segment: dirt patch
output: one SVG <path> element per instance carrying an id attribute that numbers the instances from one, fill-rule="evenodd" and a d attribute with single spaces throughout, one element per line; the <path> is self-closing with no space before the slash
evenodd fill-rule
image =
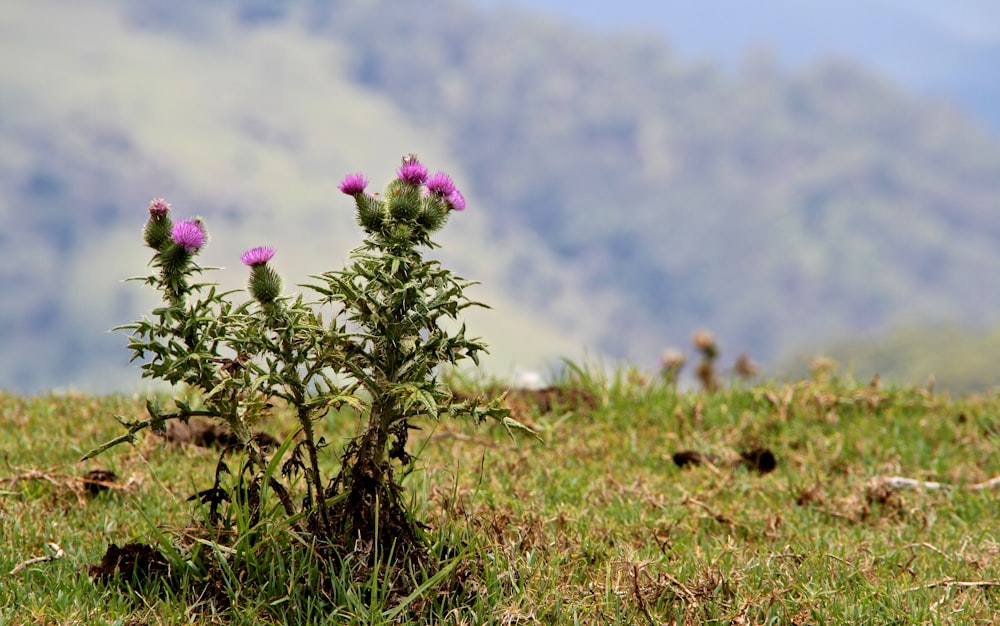
<path id="1" fill-rule="evenodd" d="M 777 466 L 777 458 L 769 448 L 752 448 L 752 449 L 741 452 L 738 459 L 729 461 L 720 459 L 718 455 L 691 450 L 678 451 L 671 456 L 673 461 L 679 468 L 694 467 L 706 464 L 710 465 L 734 468 L 740 466 L 744 466 L 751 470 L 764 475 L 775 470 Z"/>
<path id="2" fill-rule="evenodd" d="M 715 464 L 719 461 L 716 455 L 703 453 L 693 450 L 683 450 L 673 454 L 672 459 L 676 466 L 683 468 L 688 466 L 695 467 L 704 464 Z"/>
<path id="3" fill-rule="evenodd" d="M 109 489 L 116 486 L 116 482 L 118 477 L 113 471 L 100 469 L 95 469 L 86 473 L 81 479 L 85 489 L 90 495 L 96 495 Z"/>
<path id="4" fill-rule="evenodd" d="M 771 450 L 766 448 L 754 448 L 740 453 L 742 464 L 752 470 L 762 474 L 771 473 L 777 466 L 777 459 Z"/>
<path id="5" fill-rule="evenodd" d="M 228 426 L 208 420 L 192 419 L 187 423 L 173 419 L 167 423 L 166 431 L 163 437 L 169 442 L 184 445 L 191 445 L 208 448 L 227 448 L 240 444 L 236 437 Z M 277 447 L 278 443 L 277 439 L 265 432 L 256 432 L 253 439 L 262 449 Z"/>
<path id="6" fill-rule="evenodd" d="M 166 558 L 156 549 L 149 545 L 141 543 L 130 543 L 120 547 L 113 543 L 108 546 L 107 550 L 100 563 L 89 568 L 89 575 L 97 583 L 107 584 L 113 580 L 117 572 L 120 576 L 121 580 L 142 585 L 157 579 L 164 579 L 168 577 L 170 568 Z"/>
<path id="7" fill-rule="evenodd" d="M 557 409 L 577 411 L 594 411 L 599 405 L 597 397 L 588 390 L 571 387 L 550 386 L 540 389 L 511 389 L 508 395 L 508 401 L 513 404 L 520 403 L 526 404 L 531 406 L 541 413 L 550 413 Z"/>

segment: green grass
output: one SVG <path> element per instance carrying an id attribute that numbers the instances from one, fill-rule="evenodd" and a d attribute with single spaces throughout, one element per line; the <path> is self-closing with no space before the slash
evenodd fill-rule
<path id="1" fill-rule="evenodd" d="M 453 422 L 423 425 L 420 467 L 405 483 L 438 551 L 454 553 L 446 578 L 396 616 L 438 623 L 507 624 L 760 623 L 992 623 L 1000 604 L 1000 544 L 996 533 L 996 490 L 871 490 L 872 478 L 891 475 L 969 485 L 1000 474 L 1000 398 L 952 399 L 913 388 L 876 388 L 840 380 L 730 389 L 716 394 L 680 393 L 622 371 L 604 377 L 577 371 L 543 412 L 527 394 L 510 396 L 518 417 L 539 431 L 542 441 L 509 438 L 501 428 L 476 428 Z M 182 529 L 192 518 L 188 495 L 210 485 L 217 452 L 189 446 L 167 445 L 150 437 L 82 464 L 76 462 L 90 448 L 121 433 L 111 414 L 141 415 L 142 398 L 67 396 L 18 397 L 0 394 L 0 517 L 0 623 L 128 624 L 289 622 L 382 623 L 402 598 L 387 597 L 379 583 L 337 589 L 338 608 L 324 607 L 290 585 L 257 594 L 248 588 L 237 612 L 202 604 L 193 608 L 168 592 L 137 597 L 91 584 L 86 572 L 111 542 L 154 541 L 154 528 Z M 278 543 L 255 567 L 257 580 L 282 581 L 310 574 L 309 551 Z M 742 449 L 768 446 L 779 459 L 776 471 L 764 475 L 730 464 Z M 75 478 L 98 466 L 118 473 L 122 488 L 90 496 Z M 719 455 L 717 465 L 679 469 L 671 455 L 684 448 Z M 66 556 L 7 575 L 18 563 L 45 554 L 48 541 L 60 544 Z M 352 434 L 355 424 L 342 416 L 323 425 L 332 441 Z M 264 428 L 283 436 L 286 425 L 278 419 Z"/>

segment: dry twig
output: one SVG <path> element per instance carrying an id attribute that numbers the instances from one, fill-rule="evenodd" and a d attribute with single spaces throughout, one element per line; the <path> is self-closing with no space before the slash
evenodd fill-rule
<path id="1" fill-rule="evenodd" d="M 646 618 L 649 624 L 654 625 L 657 623 L 656 621 L 650 613 L 646 602 L 639 585 L 639 577 L 640 573 L 638 565 L 633 564 L 633 590 L 639 609 Z"/>
<path id="2" fill-rule="evenodd" d="M 989 587 L 1000 587 L 1000 580 L 978 581 L 959 581 L 951 579 L 946 579 L 906 589 L 905 592 L 910 592 L 941 587 L 948 589 L 953 587 L 964 588 Z"/>
<path id="3" fill-rule="evenodd" d="M 717 522 L 732 527 L 740 526 L 729 517 L 714 510 L 706 504 L 694 498 L 688 496 L 684 498 L 681 504 L 682 506 L 690 504 L 694 505 L 704 510 L 713 519 Z"/>
<path id="4" fill-rule="evenodd" d="M 15 566 L 10 572 L 11 576 L 15 575 L 25 568 L 35 564 L 52 561 L 64 557 L 65 553 L 63 549 L 57 543 L 51 542 L 46 545 L 54 554 L 31 558 Z"/>
<path id="5" fill-rule="evenodd" d="M 972 491 L 993 488 L 1000 486 L 1000 476 L 995 477 L 988 480 L 967 485 L 957 485 L 932 481 L 924 481 L 905 477 L 895 476 L 878 476 L 871 479 L 869 484 L 873 487 L 887 487 L 891 489 L 914 488 L 921 488 L 931 490 L 940 490 L 963 489 Z"/>

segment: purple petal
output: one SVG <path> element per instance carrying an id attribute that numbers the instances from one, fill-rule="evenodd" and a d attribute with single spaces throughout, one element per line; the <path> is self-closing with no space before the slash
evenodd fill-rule
<path id="1" fill-rule="evenodd" d="M 426 181 L 427 190 L 432 194 L 445 198 L 452 194 L 456 189 L 455 185 L 450 176 L 442 172 L 438 172 Z"/>
<path id="2" fill-rule="evenodd" d="M 458 189 L 454 189 L 451 194 L 448 195 L 446 199 L 451 208 L 457 211 L 463 211 L 466 207 L 466 201 L 462 193 Z"/>
<path id="3" fill-rule="evenodd" d="M 248 266 L 252 266 L 265 264 L 273 258 L 275 254 L 275 249 L 268 246 L 258 246 L 245 251 L 241 256 L 241 261 Z"/>
<path id="4" fill-rule="evenodd" d="M 339 185 L 339 190 L 348 195 L 356 195 L 364 191 L 369 182 L 367 178 L 362 173 L 355 173 L 351 174 L 348 174 Z"/>
<path id="5" fill-rule="evenodd" d="M 194 220 L 184 220 L 173 225 L 171 236 L 173 241 L 177 244 L 185 248 L 189 253 L 193 253 L 200 249 L 205 243 L 206 234 L 200 223 Z"/>
<path id="6" fill-rule="evenodd" d="M 404 163 L 398 170 L 398 175 L 399 179 L 412 185 L 421 185 L 428 179 L 428 169 L 416 160 L 411 160 Z"/>

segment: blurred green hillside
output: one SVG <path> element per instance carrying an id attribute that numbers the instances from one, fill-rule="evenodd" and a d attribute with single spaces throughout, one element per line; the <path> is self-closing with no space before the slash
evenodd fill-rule
<path id="1" fill-rule="evenodd" d="M 898 385 L 905 383 L 922 385 L 958 396 L 994 390 L 1000 386 L 998 371 L 1000 364 L 1000 329 L 989 330 L 930 324 L 898 328 L 881 336 L 862 336 L 827 342 L 815 352 L 804 350 L 782 364 L 782 370 L 795 379 L 807 376 L 815 363 L 815 357 L 820 354 L 841 374 L 846 374 L 860 381 L 867 381 L 877 375 L 886 383 Z"/>
<path id="2" fill-rule="evenodd" d="M 178 215 L 201 214 L 214 234 L 203 263 L 231 268 L 220 277 L 230 287 L 243 283 L 237 254 L 251 245 L 275 244 L 287 284 L 339 264 L 359 236 L 336 184 L 346 172 L 362 170 L 378 183 L 390 176 L 401 154 L 416 151 L 429 166 L 451 171 L 470 199 L 470 210 L 454 219 L 442 237 L 442 256 L 466 277 L 484 282 L 476 296 L 497 308 L 474 316 L 470 328 L 495 348 L 494 372 L 581 353 L 627 358 L 650 368 L 666 345 L 684 345 L 695 328 L 713 328 L 727 352 L 747 351 L 766 364 L 829 340 L 929 322 L 989 326 L 1000 319 L 1000 291 L 989 287 L 1000 265 L 1000 146 L 950 106 L 913 97 L 858 67 L 832 61 L 789 73 L 765 56 L 750 57 L 738 73 L 676 58 L 663 41 L 641 36 L 595 34 L 506 9 L 481 9 L 460 0 L 422 2 L 299 0 L 282 3 L 248 0 L 77 3 L 70 0 L 37 0 L 10 5 L 0 17 L 0 242 L 6 259 L 0 270 L 0 386 L 29 390 L 68 383 L 105 390 L 135 383 L 122 337 L 105 331 L 142 314 L 152 303 L 138 286 L 117 281 L 142 272 L 146 257 L 137 235 L 151 197 L 166 197 Z"/>

